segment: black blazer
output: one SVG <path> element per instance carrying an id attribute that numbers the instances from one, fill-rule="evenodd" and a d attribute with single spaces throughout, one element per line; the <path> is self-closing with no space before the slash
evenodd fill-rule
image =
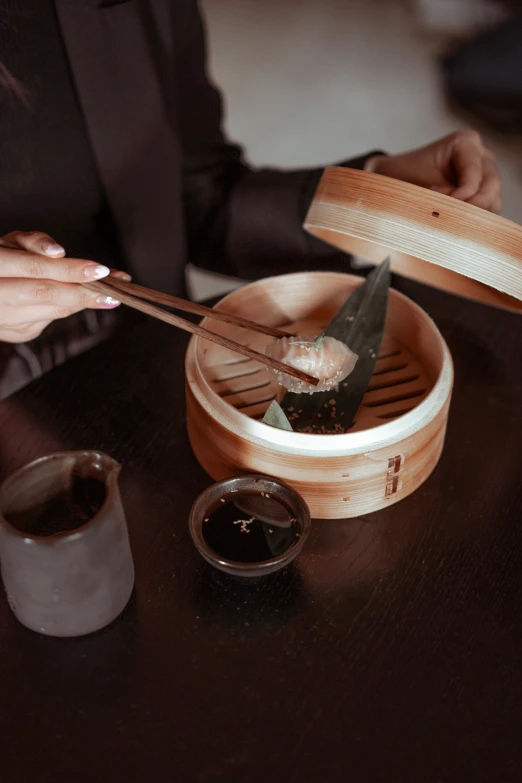
<path id="1" fill-rule="evenodd" d="M 97 165 L 135 278 L 148 286 L 168 291 L 184 291 L 184 268 L 188 260 L 209 269 L 250 278 L 318 265 L 318 255 L 325 264 L 334 255 L 328 248 L 305 234 L 300 225 L 320 171 L 252 170 L 242 162 L 241 150 L 224 139 L 221 128 L 222 108 L 219 92 L 210 84 L 206 74 L 204 31 L 196 0 L 55 0 L 59 21 Z M 367 156 L 347 164 L 362 168 Z"/>

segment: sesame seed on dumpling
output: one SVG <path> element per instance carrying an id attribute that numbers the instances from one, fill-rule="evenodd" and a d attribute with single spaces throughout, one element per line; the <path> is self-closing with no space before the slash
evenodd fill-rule
<path id="1" fill-rule="evenodd" d="M 353 370 L 358 358 L 344 343 L 328 336 L 322 336 L 317 339 L 299 336 L 300 337 L 285 337 L 268 346 L 265 352 L 268 356 L 315 377 L 319 380 L 319 384 L 315 387 L 285 373 L 268 368 L 270 373 L 275 380 L 289 391 L 298 393 L 303 392 L 313 393 L 317 391 L 326 391 L 331 389 L 346 378 Z"/>

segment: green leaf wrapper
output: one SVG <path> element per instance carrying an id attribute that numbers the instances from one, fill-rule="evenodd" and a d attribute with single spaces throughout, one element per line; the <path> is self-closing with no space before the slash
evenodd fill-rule
<path id="1" fill-rule="evenodd" d="M 287 392 L 278 408 L 290 419 L 285 429 L 292 428 L 296 431 L 305 431 L 320 434 L 342 433 L 349 430 L 372 377 L 384 332 L 390 283 L 390 259 L 388 258 L 370 273 L 363 284 L 355 290 L 335 316 L 323 334 L 344 342 L 358 357 L 354 370 L 345 380 L 339 383 L 337 389 L 312 394 Z M 267 411 L 267 415 L 277 403 L 273 402 Z"/>
<path id="2" fill-rule="evenodd" d="M 262 422 L 270 426 L 286 430 L 292 431 L 292 427 L 285 413 L 277 401 L 273 400 L 266 412 Z"/>

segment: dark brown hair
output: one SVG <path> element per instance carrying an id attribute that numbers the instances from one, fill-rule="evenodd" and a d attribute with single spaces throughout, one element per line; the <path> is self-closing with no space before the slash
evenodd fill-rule
<path id="1" fill-rule="evenodd" d="M 24 105 L 29 106 L 29 92 L 7 68 L 0 60 L 0 92 L 6 92 L 10 95 L 15 97 L 21 101 Z"/>

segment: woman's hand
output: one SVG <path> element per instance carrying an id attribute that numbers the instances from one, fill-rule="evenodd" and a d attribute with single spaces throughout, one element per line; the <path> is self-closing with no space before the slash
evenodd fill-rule
<path id="1" fill-rule="evenodd" d="M 480 135 L 471 129 L 455 132 L 424 147 L 398 155 L 380 156 L 373 159 L 370 169 L 377 173 L 425 187 L 496 213 L 502 210 L 501 182 L 492 151 L 484 147 Z"/>
<path id="2" fill-rule="evenodd" d="M 81 283 L 91 282 L 108 276 L 112 271 L 91 261 L 65 258 L 65 250 L 46 234 L 39 232 L 26 232 L 14 231 L 0 238 L 0 340 L 13 343 L 29 341 L 37 337 L 52 321 L 69 316 L 86 308 L 105 309 L 117 307 L 120 303 L 111 297 L 101 296 L 82 287 Z M 119 278 L 130 279 L 125 273 L 115 273 Z"/>

